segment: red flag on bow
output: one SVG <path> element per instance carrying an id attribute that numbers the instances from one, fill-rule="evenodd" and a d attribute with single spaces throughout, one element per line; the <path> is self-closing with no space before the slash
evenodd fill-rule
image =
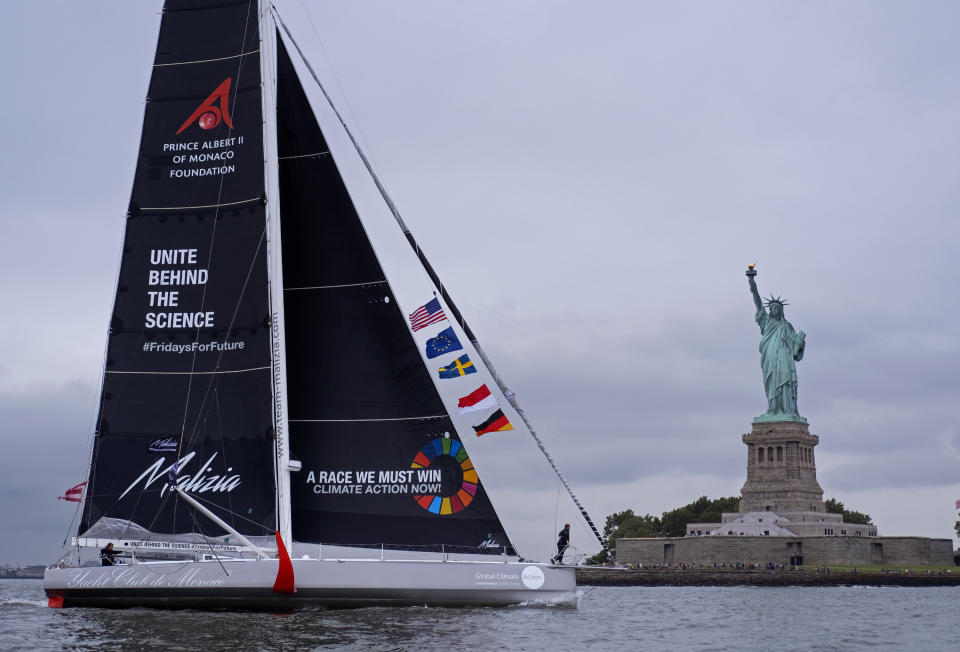
<path id="1" fill-rule="evenodd" d="M 82 482 L 72 487 L 65 491 L 65 495 L 58 497 L 58 499 L 73 502 L 81 502 L 84 488 L 87 482 Z"/>

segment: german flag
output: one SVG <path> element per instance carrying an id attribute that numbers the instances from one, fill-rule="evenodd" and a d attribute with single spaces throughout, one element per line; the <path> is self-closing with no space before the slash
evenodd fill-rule
<path id="1" fill-rule="evenodd" d="M 492 432 L 513 430 L 513 426 L 506 417 L 501 409 L 496 409 L 485 421 L 478 425 L 473 427 L 477 436 Z"/>

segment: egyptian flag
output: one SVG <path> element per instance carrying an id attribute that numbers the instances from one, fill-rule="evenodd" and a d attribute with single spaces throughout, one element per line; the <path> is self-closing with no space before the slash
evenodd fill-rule
<path id="1" fill-rule="evenodd" d="M 489 416 L 483 423 L 473 427 L 477 436 L 492 432 L 512 430 L 513 426 L 506 417 L 501 409 L 497 409 L 494 413 Z"/>
<path id="2" fill-rule="evenodd" d="M 459 413 L 463 414 L 468 412 L 497 407 L 497 404 L 489 389 L 484 384 L 469 394 L 459 399 L 458 404 Z"/>

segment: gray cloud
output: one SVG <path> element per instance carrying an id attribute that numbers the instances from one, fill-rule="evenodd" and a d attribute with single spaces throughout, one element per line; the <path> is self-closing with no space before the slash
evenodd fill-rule
<path id="1" fill-rule="evenodd" d="M 405 218 L 566 474 L 598 510 L 661 511 L 710 492 L 734 494 L 745 479 L 742 435 L 764 407 L 752 306 L 742 271 L 757 260 L 760 290 L 788 297 L 787 317 L 808 335 L 807 357 L 799 364 L 801 409 L 822 439 L 816 455 L 827 494 L 856 493 L 861 510 L 904 521 L 913 495 L 934 496 L 949 508 L 956 497 L 958 324 L 956 246 L 960 239 L 956 151 L 960 149 L 957 5 L 943 1 L 916 6 L 893 3 L 699 5 L 695 16 L 680 5 L 554 2 L 473 4 L 426 3 L 316 4 L 310 11 L 364 140 Z M 83 474 L 89 413 L 101 357 L 157 24 L 157 3 L 106 2 L 96 16 L 73 2 L 11 4 L 4 24 L 38 27 L 4 32 L 3 53 L 23 64 L 7 67 L 1 187 L 0 298 L 9 311 L 0 333 L 0 409 L 4 455 L 0 507 L 23 531 L 0 561 L 49 561 L 66 528 L 69 508 L 51 498 Z M 283 1 L 279 8 L 336 97 L 342 96 L 299 2 Z M 916 533 L 952 536 L 952 520 L 930 516 Z M 872 490 L 896 490 L 883 506 L 869 504 Z M 886 531 L 901 531 L 897 521 L 879 524 Z"/>

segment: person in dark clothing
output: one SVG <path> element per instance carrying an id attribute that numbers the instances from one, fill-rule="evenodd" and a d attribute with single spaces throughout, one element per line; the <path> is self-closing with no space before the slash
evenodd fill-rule
<path id="1" fill-rule="evenodd" d="M 558 534 L 557 549 L 558 551 L 556 556 L 551 561 L 556 564 L 562 564 L 564 554 L 569 545 L 570 535 L 570 525 L 568 522 Z"/>
<path id="2" fill-rule="evenodd" d="M 115 565 L 115 557 L 119 556 L 121 553 L 113 551 L 114 544 L 111 542 L 105 547 L 100 550 L 101 566 L 110 566 Z"/>

